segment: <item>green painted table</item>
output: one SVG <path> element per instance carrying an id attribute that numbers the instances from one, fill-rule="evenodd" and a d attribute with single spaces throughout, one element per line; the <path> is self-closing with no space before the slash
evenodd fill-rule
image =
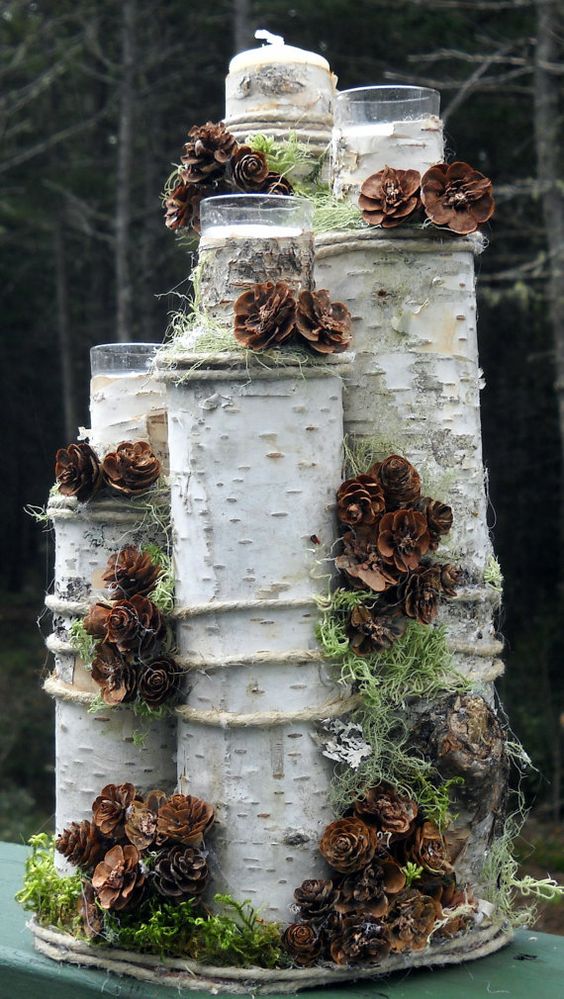
<path id="1" fill-rule="evenodd" d="M 397 974 L 370 984 L 344 986 L 337 990 L 329 988 L 304 992 L 304 999 L 380 999 L 471 999 L 496 995 L 518 999 L 564 999 L 564 938 L 521 930 L 511 945 L 489 957 L 457 967 L 434 971 L 424 970 Z M 137 982 L 124 978 L 53 962 L 34 952 L 31 935 L 25 925 L 27 916 L 14 901 L 14 894 L 21 885 L 27 848 L 12 844 L 0 844 L 0 999 L 86 999 L 93 996 L 118 997 L 122 999 L 170 999 L 179 993 L 172 989 Z M 185 992 L 192 999 L 209 994 Z"/>

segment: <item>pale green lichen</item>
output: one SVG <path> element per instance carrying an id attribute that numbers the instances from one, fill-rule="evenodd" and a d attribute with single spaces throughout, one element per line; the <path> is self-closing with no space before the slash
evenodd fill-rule
<path id="1" fill-rule="evenodd" d="M 175 583 L 171 557 L 159 546 L 155 544 L 145 544 L 141 550 L 148 555 L 153 563 L 159 567 L 161 571 L 155 586 L 149 595 L 153 603 L 166 615 L 171 614 L 174 608 L 174 593 Z"/>
<path id="2" fill-rule="evenodd" d="M 483 575 L 484 581 L 490 587 L 499 592 L 501 592 L 503 588 L 503 576 L 500 564 L 497 558 L 492 554 L 490 554 L 487 559 Z"/>
<path id="3" fill-rule="evenodd" d="M 248 145 L 254 150 L 264 154 L 270 171 L 287 178 L 294 187 L 297 194 L 307 196 L 309 192 L 315 188 L 315 182 L 321 168 L 321 158 L 313 153 L 309 145 L 299 140 L 295 132 L 289 132 L 287 138 L 279 140 L 263 133 L 249 133 L 247 140 Z"/>
<path id="4" fill-rule="evenodd" d="M 96 650 L 96 640 L 85 631 L 83 619 L 72 621 L 69 630 L 70 643 L 73 649 L 78 655 L 86 668 L 90 667 L 94 658 Z"/>

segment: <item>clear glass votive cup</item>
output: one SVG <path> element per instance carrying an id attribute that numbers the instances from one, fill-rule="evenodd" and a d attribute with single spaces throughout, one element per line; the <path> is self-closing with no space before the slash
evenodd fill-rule
<path id="1" fill-rule="evenodd" d="M 430 88 L 404 85 L 379 85 L 347 90 L 338 94 L 336 99 L 334 123 L 336 128 L 342 129 L 348 126 L 404 121 L 413 121 L 440 115 L 440 92 Z"/>
<path id="2" fill-rule="evenodd" d="M 298 236 L 312 231 L 313 217 L 313 204 L 307 199 L 293 196 L 262 194 L 251 194 L 247 195 L 223 195 L 204 199 L 201 204 L 201 238 L 276 238 L 286 236 Z"/>
<path id="3" fill-rule="evenodd" d="M 159 344 L 155 343 L 136 343 L 112 343 L 93 346 L 90 350 L 91 373 L 93 377 L 102 374 L 125 372 L 145 372 L 149 370 Z"/>

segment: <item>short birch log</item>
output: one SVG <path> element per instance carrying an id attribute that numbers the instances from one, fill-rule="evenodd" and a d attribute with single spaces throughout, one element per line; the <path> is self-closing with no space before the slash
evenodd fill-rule
<path id="1" fill-rule="evenodd" d="M 102 457 L 122 441 L 141 440 L 148 442 L 166 470 L 168 463 L 168 451 L 166 435 L 167 427 L 164 386 L 149 372 L 124 371 L 96 374 L 91 378 L 90 403 L 91 429 L 82 429 L 82 436 L 87 437 L 94 450 Z"/>
<path id="2" fill-rule="evenodd" d="M 230 71 L 226 79 L 225 124 L 230 131 L 240 133 L 248 125 L 252 126 L 248 131 L 263 132 L 261 125 L 267 122 L 288 130 L 302 129 L 311 131 L 324 130 L 330 133 L 333 117 L 336 78 L 327 66 L 299 62 L 268 63 L 269 48 L 265 48 L 265 61 L 262 65 L 246 66 Z"/>

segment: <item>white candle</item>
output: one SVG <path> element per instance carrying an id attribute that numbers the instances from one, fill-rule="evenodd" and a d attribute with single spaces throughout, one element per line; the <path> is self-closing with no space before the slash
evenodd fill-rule
<path id="1" fill-rule="evenodd" d="M 236 73 L 246 69 L 275 64 L 299 64 L 319 67 L 329 72 L 330 68 L 328 61 L 319 54 L 286 44 L 281 36 L 272 35 L 267 31 L 261 29 L 254 33 L 256 38 L 264 38 L 268 44 L 258 48 L 244 51 L 234 56 L 229 65 L 229 73 Z"/>
<path id="2" fill-rule="evenodd" d="M 204 239 L 206 244 L 211 240 L 242 239 L 267 239 L 274 240 L 299 237 L 304 231 L 298 227 L 269 225 L 265 224 L 250 224 L 218 225 L 212 225 L 206 229 Z"/>

